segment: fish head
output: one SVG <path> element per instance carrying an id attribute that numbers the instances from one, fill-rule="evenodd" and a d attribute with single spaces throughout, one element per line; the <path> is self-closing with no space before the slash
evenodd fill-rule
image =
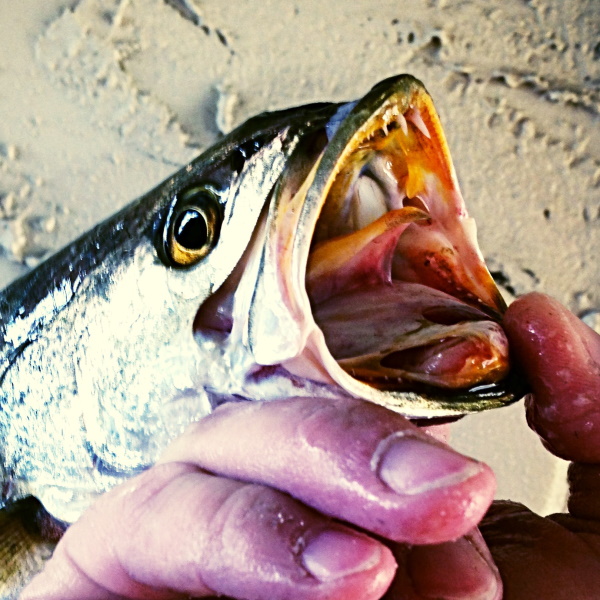
<path id="1" fill-rule="evenodd" d="M 311 105 L 258 116 L 248 121 L 162 184 L 88 232 L 0 294 L 2 370 L 0 374 L 0 507 L 28 495 L 38 497 L 51 515 L 65 522 L 74 522 L 97 495 L 156 462 L 164 448 L 193 421 L 202 418 L 220 404 L 234 400 L 265 401 L 292 396 L 357 397 L 382 405 L 413 419 L 445 419 L 506 404 L 523 394 L 501 325 L 504 304 L 478 249 L 473 221 L 467 214 L 437 114 L 423 84 L 406 75 L 383 81 L 356 103 Z"/>
<path id="2" fill-rule="evenodd" d="M 230 304 L 230 325 L 225 332 L 236 349 L 247 348 L 244 372 L 246 391 L 239 395 L 269 398 L 268 385 L 286 378 L 293 382 L 293 393 L 344 393 L 376 402 L 414 419 L 446 418 L 500 406 L 519 398 L 523 392 L 521 381 L 510 363 L 508 342 L 500 324 L 506 306 L 485 264 L 477 243 L 474 219 L 469 218 L 437 113 L 422 83 L 405 74 L 380 83 L 360 101 L 339 106 L 318 138 L 313 132 L 309 153 L 301 142 L 287 161 L 286 168 L 277 182 L 251 258 L 245 264 L 254 264 L 227 291 Z M 201 339 L 210 327 L 211 315 L 225 306 L 218 295 L 198 313 L 197 334 Z M 322 384 L 320 390 L 305 382 Z"/>
<path id="3" fill-rule="evenodd" d="M 212 376 L 213 364 L 220 365 L 219 343 L 200 347 L 194 337 L 193 324 L 200 305 L 216 293 L 243 261 L 274 188 L 298 142 L 309 138 L 314 128 L 321 129 L 331 114 L 331 106 L 315 105 L 252 118 L 164 182 L 101 223 L 0 292 L 0 508 L 31 494 L 40 499 L 50 514 L 64 522 L 74 522 L 97 495 L 154 463 L 167 444 L 191 422 L 209 413 L 214 406 Z"/>

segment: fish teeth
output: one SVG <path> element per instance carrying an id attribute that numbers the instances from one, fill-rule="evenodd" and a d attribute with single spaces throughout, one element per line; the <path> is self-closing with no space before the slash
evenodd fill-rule
<path id="1" fill-rule="evenodd" d="M 399 124 L 404 135 L 408 135 L 408 125 L 406 119 L 402 113 L 399 113 L 397 117 L 397 121 Z"/>
<path id="2" fill-rule="evenodd" d="M 421 196 L 418 195 L 413 197 L 408 197 L 408 196 L 403 199 L 403 207 L 413 207 L 418 209 L 430 215 L 430 209 L 427 203 Z"/>
<path id="3" fill-rule="evenodd" d="M 421 116 L 419 110 L 415 108 L 411 108 L 406 114 L 406 118 L 413 123 L 422 134 L 429 139 L 432 139 L 428 129 Z"/>

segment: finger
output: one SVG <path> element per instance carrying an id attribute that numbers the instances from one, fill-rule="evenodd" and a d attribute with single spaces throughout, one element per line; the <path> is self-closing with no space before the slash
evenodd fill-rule
<path id="1" fill-rule="evenodd" d="M 520 298 L 509 307 L 505 316 L 504 324 L 512 349 L 525 370 L 535 395 L 528 402 L 528 421 L 552 452 L 565 459 L 586 462 L 600 462 L 600 336 L 556 301 L 542 294 L 534 293 Z"/>
<path id="2" fill-rule="evenodd" d="M 533 599 L 558 600 L 589 599 L 597 598 L 600 587 L 600 544 L 589 535 L 581 536 L 563 522 L 571 518 L 566 515 L 550 519 L 538 516 L 522 505 L 510 502 L 495 502 L 481 524 L 481 531 L 500 570 L 504 584 L 504 600 L 529 600 Z"/>
<path id="3" fill-rule="evenodd" d="M 398 575 L 385 596 L 384 600 L 416 600 L 433 599 L 460 600 L 499 600 L 502 596 L 502 581 L 488 549 L 479 531 L 475 529 L 464 537 L 455 541 L 432 545 L 402 547 L 398 546 L 392 547 L 398 564 Z"/>
<path id="4" fill-rule="evenodd" d="M 570 492 L 568 500 L 569 513 L 572 515 L 582 519 L 590 519 L 597 522 L 600 521 L 600 466 L 580 463 L 572 463 L 569 468 L 568 477 Z M 600 540 L 600 530 L 597 525 L 596 532 L 599 542 Z M 591 523 L 587 522 L 588 528 L 591 528 Z"/>
<path id="5" fill-rule="evenodd" d="M 296 398 L 278 402 L 229 404 L 189 428 L 167 451 L 162 460 L 186 462 L 230 478 L 261 483 L 288 493 L 320 511 L 392 540 L 416 544 L 435 543 L 456 539 L 474 528 L 491 502 L 495 489 L 494 475 L 487 466 L 461 455 L 419 430 L 402 417 L 376 405 L 349 398 L 341 400 Z"/>
<path id="6" fill-rule="evenodd" d="M 173 463 L 155 467 L 104 496 L 68 530 L 47 567 L 24 592 L 23 600 L 75 600 L 129 598 L 156 600 L 224 595 L 234 598 L 316 600 L 336 597 L 351 600 L 375 600 L 381 597 L 393 578 L 395 563 L 391 552 L 379 542 L 325 518 L 285 495 L 261 486 L 228 480 L 200 472 L 191 466 Z"/>

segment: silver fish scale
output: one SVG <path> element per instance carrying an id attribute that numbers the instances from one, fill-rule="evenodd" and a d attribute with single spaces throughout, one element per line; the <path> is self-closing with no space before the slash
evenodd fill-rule
<path id="1" fill-rule="evenodd" d="M 94 259 L 72 286 L 60 278 L 34 306 L 2 322 L 5 357 L 0 402 L 0 443 L 4 484 L 0 504 L 31 494 L 41 499 L 49 513 L 64 521 L 72 523 L 98 494 L 154 463 L 168 442 L 183 431 L 187 424 L 209 413 L 217 398 L 207 390 L 212 380 L 204 365 L 211 360 L 193 339 L 192 322 L 201 302 L 219 287 L 243 254 L 267 197 L 297 141 L 285 128 L 274 130 L 259 159 L 251 161 L 237 177 L 228 168 L 228 145 L 221 154 L 220 172 L 211 160 L 198 161 L 102 227 L 84 243 L 93 248 L 111 246 L 101 261 Z M 214 181 L 226 175 L 220 198 L 224 214 L 219 242 L 210 255 L 195 268 L 187 270 L 166 268 L 157 258 L 152 224 L 135 216 L 143 209 L 153 216 L 161 206 L 168 206 L 178 190 L 195 181 Z M 68 273 L 77 266 L 70 253 L 61 269 Z"/>

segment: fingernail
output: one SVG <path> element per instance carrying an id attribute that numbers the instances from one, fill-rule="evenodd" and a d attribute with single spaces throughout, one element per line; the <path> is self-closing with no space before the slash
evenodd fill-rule
<path id="1" fill-rule="evenodd" d="M 381 548 L 379 543 L 365 536 L 339 530 L 330 529 L 320 533 L 308 543 L 302 554 L 302 560 L 304 568 L 317 579 L 323 582 L 332 581 L 352 574 L 370 569 L 380 561 L 381 555 Z"/>
<path id="2" fill-rule="evenodd" d="M 422 599 L 449 600 L 499 600 L 502 596 L 502 584 L 497 570 L 482 539 L 483 547 L 474 539 L 468 536 L 455 541 L 431 546 L 414 546 L 407 557 L 407 569 L 415 591 Z"/>
<path id="3" fill-rule="evenodd" d="M 396 493 L 404 495 L 414 495 L 440 488 L 453 486 L 474 476 L 482 470 L 482 465 L 430 440 L 419 437 L 411 432 L 397 432 L 381 442 L 373 457 L 373 466 L 379 477 Z"/>

